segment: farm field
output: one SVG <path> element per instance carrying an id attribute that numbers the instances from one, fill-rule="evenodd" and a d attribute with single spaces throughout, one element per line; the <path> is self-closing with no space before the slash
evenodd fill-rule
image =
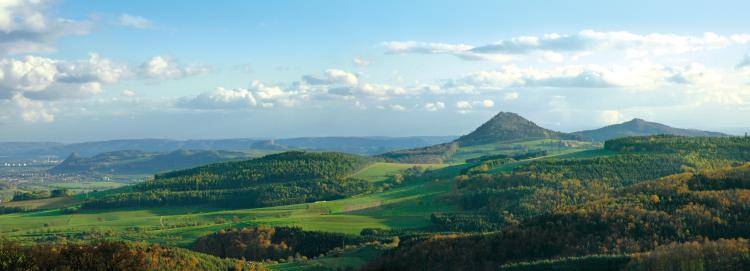
<path id="1" fill-rule="evenodd" d="M 466 162 L 466 160 L 483 156 L 489 155 L 506 154 L 523 153 L 527 151 L 535 151 L 542 150 L 547 151 L 550 155 L 559 154 L 564 154 L 599 148 L 600 144 L 588 142 L 569 140 L 545 139 L 533 139 L 531 140 L 519 140 L 505 141 L 496 143 L 465 147 L 461 147 L 447 162 L 453 164 L 458 164 Z"/>
<path id="2" fill-rule="evenodd" d="M 426 180 L 382 192 L 331 201 L 261 208 L 231 210 L 197 207 L 169 207 L 146 209 L 120 209 L 108 211 L 81 211 L 77 213 L 67 213 L 62 209 L 56 209 L 76 204 L 81 201 L 80 196 L 19 202 L 38 208 L 50 208 L 39 212 L 11 214 L 0 216 L 0 232 L 11 238 L 22 240 L 36 240 L 56 235 L 63 236 L 102 234 L 110 238 L 134 241 L 138 240 L 187 247 L 197 238 L 224 228 L 262 225 L 277 226 L 297 226 L 306 230 L 335 232 L 355 234 L 366 228 L 398 229 L 423 227 L 429 225 L 429 216 L 436 212 L 457 212 L 457 207 L 444 201 L 441 197 L 451 191 L 452 179 L 465 165 L 448 166 L 442 164 L 422 165 L 435 169 L 436 179 Z M 384 180 L 402 170 L 417 165 L 415 164 L 375 163 L 351 175 L 375 182 Z M 518 161 L 493 170 L 503 170 L 528 161 Z M 108 190 L 90 194 L 89 198 L 104 195 Z"/>
<path id="3" fill-rule="evenodd" d="M 62 210 L 57 209 L 0 216 L 0 232 L 10 237 L 25 240 L 33 240 L 54 235 L 66 236 L 91 232 L 104 233 L 114 239 L 139 240 L 173 245 L 188 246 L 198 237 L 227 227 L 242 227 L 258 225 L 283 226 L 297 226 L 307 230 L 338 232 L 352 234 L 358 234 L 364 228 L 381 228 L 385 229 L 422 227 L 429 223 L 429 215 L 437 210 L 450 210 L 454 207 L 439 203 L 438 196 L 450 191 L 451 179 L 423 181 L 383 192 L 332 201 L 252 209 L 225 210 L 210 208 L 180 207 L 170 207 L 141 210 L 83 211 L 77 213 L 66 213 Z M 370 180 L 387 177 L 413 165 L 383 164 L 376 164 L 355 174 L 362 176 L 370 176 Z M 61 207 L 76 203 L 73 197 L 64 202 L 60 202 Z M 443 165 L 431 165 L 438 168 Z"/>
<path id="4" fill-rule="evenodd" d="M 391 163 L 379 162 L 368 166 L 350 176 L 354 178 L 363 179 L 372 182 L 381 182 L 386 180 L 390 177 L 399 172 L 403 170 L 417 166 L 429 169 L 439 169 L 444 167 L 448 165 L 442 164 L 415 164 L 395 163 Z"/>

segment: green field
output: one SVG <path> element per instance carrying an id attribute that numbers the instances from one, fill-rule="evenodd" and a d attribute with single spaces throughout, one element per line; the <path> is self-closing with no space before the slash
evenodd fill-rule
<path id="1" fill-rule="evenodd" d="M 559 154 L 564 154 L 577 152 L 599 148 L 600 144 L 588 142 L 567 140 L 549 139 L 538 139 L 534 140 L 512 141 L 507 141 L 490 144 L 462 147 L 447 162 L 455 164 L 463 163 L 469 159 L 476 158 L 487 155 L 524 153 L 528 151 L 539 150 L 546 150 L 550 155 Z"/>
<path id="2" fill-rule="evenodd" d="M 410 168 L 417 166 L 426 168 L 431 169 L 437 169 L 447 166 L 443 164 L 414 164 L 392 163 L 374 163 L 351 175 L 351 177 L 355 178 L 362 179 L 372 182 L 379 182 L 388 180 L 388 178 L 401 171 Z"/>
<path id="3" fill-rule="evenodd" d="M 54 205 L 48 200 L 42 200 L 46 205 L 37 207 L 50 209 L 36 212 L 0 215 L 0 234 L 6 237 L 23 241 L 52 240 L 59 238 L 85 238 L 89 236 L 119 240 L 139 241 L 188 247 L 198 238 L 225 228 L 263 225 L 276 226 L 297 226 L 307 230 L 358 234 L 365 228 L 399 229 L 424 227 L 430 225 L 430 214 L 437 212 L 458 212 L 457 207 L 446 201 L 445 196 L 452 192 L 453 179 L 467 164 L 449 165 L 433 164 L 420 166 L 434 169 L 430 179 L 421 179 L 393 189 L 339 200 L 252 209 L 226 209 L 191 207 L 169 207 L 146 209 L 121 209 L 102 211 L 82 211 L 78 213 L 66 213 L 60 208 L 76 204 L 88 197 L 99 197 L 113 192 L 101 191 L 69 198 Z M 381 253 L 371 248 L 361 248 L 336 257 L 327 257 L 296 262 L 272 265 L 272 269 L 289 270 L 303 270 L 322 266 L 347 267 L 357 267 Z M 373 182 L 380 182 L 416 164 L 375 163 L 353 174 L 352 177 L 364 179 Z M 583 148 L 572 148 L 550 156 L 563 155 L 583 150 Z M 532 146 L 544 143 L 540 141 L 527 144 Z M 128 187 L 121 187 L 113 191 L 129 189 Z M 510 165 L 529 162 L 525 160 Z"/>
<path id="4" fill-rule="evenodd" d="M 140 210 L 119 209 L 110 211 L 84 211 L 72 214 L 64 213 L 60 208 L 76 204 L 88 197 L 98 197 L 112 192 L 106 191 L 84 194 L 71 198 L 62 198 L 12 203 L 7 204 L 22 204 L 49 210 L 0 216 L 0 233 L 13 238 L 32 240 L 52 235 L 80 234 L 92 231 L 106 231 L 112 233 L 114 239 L 145 240 L 152 242 L 187 246 L 197 237 L 225 228 L 257 225 L 298 226 L 308 230 L 328 231 L 357 234 L 364 228 L 380 228 L 389 229 L 422 227 L 429 224 L 429 217 L 431 213 L 456 211 L 454 206 L 445 202 L 441 197 L 451 191 L 452 179 L 466 165 L 446 166 L 440 164 L 420 165 L 432 169 L 440 176 L 433 180 L 424 180 L 386 191 L 339 200 L 263 208 L 228 210 L 209 208 L 181 207 L 169 207 Z M 374 182 L 384 181 L 395 174 L 417 164 L 375 163 L 353 174 L 352 176 Z M 60 185 L 67 188 L 89 187 L 111 185 L 110 183 L 77 183 Z M 545 142 L 544 141 L 526 142 L 527 146 L 535 146 Z M 574 152 L 580 149 L 570 149 L 565 152 Z M 507 166 L 527 162 L 521 161 Z M 128 188 L 122 187 L 114 191 Z"/>
<path id="5" fill-rule="evenodd" d="M 21 207 L 27 209 L 50 209 L 61 208 L 80 203 L 80 201 L 72 197 L 57 197 L 55 198 L 50 198 L 34 200 L 18 201 L 13 201 L 1 204 L 6 207 Z"/>
<path id="6" fill-rule="evenodd" d="M 185 246 L 190 244 L 197 237 L 228 227 L 240 227 L 258 225 L 287 226 L 298 226 L 308 230 L 337 232 L 357 234 L 364 228 L 409 228 L 425 226 L 429 223 L 429 216 L 432 212 L 450 210 L 454 208 L 440 202 L 437 196 L 450 191 L 451 180 L 427 181 L 382 192 L 333 201 L 253 209 L 228 210 L 206 209 L 187 207 L 159 208 L 144 210 L 119 210 L 103 212 L 89 211 L 73 214 L 64 214 L 59 210 L 53 210 L 5 215 L 0 216 L 0 233 L 12 238 L 32 239 L 58 233 L 63 234 L 99 230 L 106 230 L 117 233 L 115 239 L 138 240 Z"/>
<path id="7" fill-rule="evenodd" d="M 33 240 L 54 235 L 84 234 L 92 231 L 109 233 L 113 239 L 136 240 L 145 240 L 150 242 L 186 246 L 190 244 L 197 238 L 224 228 L 260 225 L 285 226 L 298 226 L 308 230 L 339 232 L 353 234 L 358 234 L 363 228 L 410 228 L 426 226 L 429 222 L 429 217 L 432 212 L 453 210 L 454 207 L 440 201 L 439 196 L 449 192 L 452 182 L 451 177 L 440 180 L 424 180 L 383 192 L 357 196 L 341 200 L 252 209 L 225 210 L 210 208 L 178 207 L 137 210 L 120 209 L 109 211 L 83 211 L 79 213 L 67 214 L 59 209 L 4 215 L 0 216 L 0 233 L 6 236 L 23 240 Z M 384 180 L 403 169 L 415 166 L 410 164 L 377 163 L 354 174 L 359 177 L 372 181 Z M 77 203 L 76 198 L 83 197 L 68 198 L 67 205 L 56 206 L 61 207 Z M 89 193 L 90 198 L 108 193 L 103 191 L 96 193 Z M 449 168 L 437 170 L 450 172 L 455 170 Z M 444 165 L 432 165 L 432 168 L 439 168 Z"/>

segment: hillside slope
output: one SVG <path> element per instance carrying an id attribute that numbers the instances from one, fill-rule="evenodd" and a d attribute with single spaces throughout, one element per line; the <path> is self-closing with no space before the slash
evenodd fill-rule
<path id="1" fill-rule="evenodd" d="M 723 266 L 714 270 L 741 270 L 747 263 L 748 248 L 747 237 L 750 191 L 750 164 L 745 163 L 737 166 L 705 171 L 679 173 L 614 189 L 602 189 L 596 182 L 560 181 L 545 182 L 528 176 L 511 175 L 501 176 L 478 176 L 472 180 L 457 180 L 458 193 L 468 189 L 475 192 L 460 200 L 464 204 L 475 204 L 483 210 L 495 208 L 493 213 L 508 220 L 507 226 L 486 234 L 465 233 L 428 235 L 401 240 L 398 248 L 388 252 L 378 261 L 370 264 L 365 270 L 411 270 L 411 266 L 429 266 L 435 270 L 499 270 L 504 264 L 535 260 L 575 257 L 570 261 L 559 262 L 552 266 L 514 270 L 657 270 L 658 262 L 638 261 L 639 253 L 651 253 L 655 251 L 672 252 L 659 258 L 665 266 Z M 736 240 L 741 246 L 742 256 L 732 254 L 730 247 L 720 249 L 706 246 L 706 251 L 717 251 L 711 256 L 703 256 L 700 242 L 710 242 L 710 240 Z M 545 205 L 549 208 L 524 219 L 506 214 L 508 207 L 516 207 L 519 212 L 528 213 L 531 206 L 538 208 Z M 451 225 L 457 225 L 460 217 L 452 217 Z M 623 268 L 630 261 L 630 257 L 634 257 L 628 269 Z M 683 267 L 668 270 L 689 270 Z M 681 250 L 673 248 L 683 243 Z M 589 269 L 593 265 L 602 269 Z"/>
<path id="2" fill-rule="evenodd" d="M 256 207 L 282 205 L 336 199 L 372 191 L 374 185 L 364 180 L 348 178 L 352 174 L 374 162 L 372 158 L 348 154 L 331 152 L 321 153 L 291 151 L 249 160 L 217 163 L 190 169 L 157 174 L 154 179 L 134 186 L 133 191 L 115 194 L 84 204 L 84 208 L 96 209 L 122 207 L 144 207 L 196 205 L 209 205 L 225 207 Z"/>
<path id="3" fill-rule="evenodd" d="M 440 144 L 421 148 L 394 151 L 385 153 L 379 156 L 394 161 L 413 163 L 441 163 L 448 160 L 463 149 L 471 148 L 476 146 L 483 145 L 516 141 L 526 141 L 542 139 L 576 140 L 583 141 L 587 140 L 585 136 L 558 132 L 543 128 L 517 114 L 509 112 L 500 112 L 472 132 L 457 139 L 449 143 Z"/>
<path id="4" fill-rule="evenodd" d="M 462 136 L 456 140 L 461 146 L 470 146 L 479 145 L 511 140 L 526 139 L 551 138 L 556 139 L 579 140 L 584 140 L 584 136 L 569 134 L 558 132 L 543 128 L 517 114 L 509 112 L 499 112 L 499 113 L 472 132 L 466 135 Z"/>
<path id="5" fill-rule="evenodd" d="M 448 142 L 456 138 L 452 136 L 415 136 L 413 137 L 319 137 L 287 138 L 271 140 L 267 139 L 240 138 L 236 139 L 179 140 L 161 139 L 130 139 L 86 142 L 66 144 L 51 142 L 0 142 L 0 160 L 34 159 L 63 158 L 73 152 L 85 157 L 88 157 L 108 152 L 135 150 L 144 152 L 165 153 L 181 150 L 271 150 L 294 149 L 325 151 L 334 151 L 365 155 L 378 154 L 392 150 L 422 147 Z"/>
<path id="6" fill-rule="evenodd" d="M 134 150 L 127 150 L 102 153 L 91 157 L 82 157 L 76 153 L 71 154 L 61 163 L 49 170 L 49 173 L 56 174 L 87 174 L 91 173 L 108 174 L 153 174 L 166 171 L 185 169 L 198 166 L 231 160 L 244 159 L 255 157 L 257 154 L 251 153 L 228 151 L 207 151 L 179 150 L 165 154 L 160 153 L 146 152 Z"/>
<path id="7" fill-rule="evenodd" d="M 573 133 L 594 139 L 594 141 L 603 142 L 610 139 L 632 136 L 643 136 L 663 134 L 671 135 L 686 136 L 727 136 L 726 134 L 715 132 L 705 131 L 693 129 L 684 129 L 671 127 L 660 123 L 646 121 L 638 118 L 633 119 L 623 123 L 606 126 L 598 129 L 580 131 Z"/>

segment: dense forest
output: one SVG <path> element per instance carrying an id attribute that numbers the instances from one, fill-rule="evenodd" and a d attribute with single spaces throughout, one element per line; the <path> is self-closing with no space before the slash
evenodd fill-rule
<path id="1" fill-rule="evenodd" d="M 183 244 L 196 252 L 135 243 L 110 242 L 24 246 L 10 241 L 3 248 L 6 254 L 2 260 L 8 270 L 45 270 L 51 265 L 88 267 L 103 264 L 90 259 L 82 266 L 79 257 L 112 259 L 118 265 L 111 270 L 122 270 L 138 264 L 159 270 L 221 270 L 263 268 L 245 261 L 261 261 L 269 263 L 299 263 L 331 260 L 342 247 L 363 248 L 378 247 L 365 266 L 364 270 L 412 270 L 428 267 L 433 270 L 746 270 L 750 266 L 750 202 L 750 139 L 742 137 L 683 137 L 660 135 L 609 140 L 603 150 L 551 156 L 541 149 L 513 149 L 504 154 L 487 154 L 468 160 L 463 164 L 434 170 L 402 167 L 386 179 L 373 182 L 350 177 L 356 172 L 382 159 L 337 153 L 287 152 L 250 160 L 221 163 L 156 175 L 154 179 L 82 203 L 82 209 L 140 208 L 195 205 L 228 208 L 250 208 L 334 200 L 413 184 L 444 187 L 433 202 L 450 207 L 450 211 L 421 213 L 430 220 L 418 228 L 364 229 L 360 235 L 307 231 L 297 227 L 263 226 L 224 229 Z M 435 146 L 434 158 L 458 150 L 458 143 Z M 378 206 L 363 212 L 378 211 L 396 212 L 388 206 Z M 121 251 L 139 256 L 131 260 L 120 260 Z M 13 256 L 12 249 L 22 250 L 21 256 Z M 404 157 L 414 157 L 412 151 L 404 151 Z M 17 195 L 34 199 L 38 195 Z M 93 247 L 104 250 L 92 252 Z"/>
<path id="2" fill-rule="evenodd" d="M 340 153 L 319 153 L 294 151 L 271 155 L 251 160 L 213 164 L 186 170 L 157 174 L 154 179 L 134 186 L 131 191 L 116 193 L 83 204 L 83 209 L 94 209 L 128 207 L 145 207 L 199 205 L 209 205 L 223 207 L 246 208 L 283 205 L 337 199 L 374 191 L 379 188 L 367 181 L 346 177 L 373 162 L 372 158 Z"/>
<path id="3" fill-rule="evenodd" d="M 0 240 L 0 270 L 15 271 L 56 270 L 105 270 L 118 271 L 161 270 L 165 271 L 212 270 L 235 270 L 239 271 L 266 270 L 263 266 L 242 260 L 227 260 L 184 249 L 137 243 L 129 243 L 117 241 L 102 241 L 91 243 L 46 244 L 24 245 L 14 241 L 6 240 Z"/>
<path id="4" fill-rule="evenodd" d="M 636 137 L 630 137 L 611 140 L 605 142 L 604 149 L 621 152 L 641 152 L 677 154 L 683 156 L 696 156 L 706 159 L 717 159 L 735 161 L 750 161 L 750 137 L 685 137 L 669 135 L 660 135 L 658 136 Z"/>
<path id="5" fill-rule="evenodd" d="M 389 161 L 405 163 L 441 163 L 451 157 L 457 151 L 459 147 L 458 143 L 454 142 L 452 143 L 448 143 L 442 144 L 421 148 L 405 150 L 394 151 L 383 154 L 379 156 Z"/>
<path id="6" fill-rule="evenodd" d="M 342 153 L 326 152 L 321 153 L 292 151 L 276 154 L 268 155 L 260 158 L 248 160 L 213 164 L 180 171 L 175 171 L 156 175 L 154 181 L 143 184 L 143 188 L 152 189 L 189 190 L 195 188 L 194 184 L 199 181 L 204 189 L 235 188 L 260 183 L 282 182 L 300 180 L 323 179 L 335 179 L 344 177 L 374 161 L 370 158 Z"/>
<path id="7" fill-rule="evenodd" d="M 193 246 L 194 250 L 224 258 L 246 259 L 256 261 L 285 259 L 290 257 L 299 258 L 303 256 L 309 258 L 320 256 L 335 248 L 351 245 L 359 245 L 367 242 L 380 241 L 380 239 L 373 236 L 367 236 L 349 235 L 337 233 L 304 231 L 295 227 L 269 227 L 261 226 L 256 228 L 227 229 L 199 238 Z"/>
<path id="8" fill-rule="evenodd" d="M 402 241 L 398 247 L 367 267 L 371 270 L 410 270 L 415 266 L 431 266 L 433 270 L 672 270 L 742 270 L 750 267 L 750 256 L 747 239 L 740 239 L 750 235 L 750 165 L 744 162 L 749 160 L 750 141 L 746 138 L 689 138 L 669 136 L 652 136 L 608 141 L 605 147 L 615 154 L 590 158 L 551 158 L 520 165 L 509 172 L 489 174 L 481 171 L 470 171 L 455 178 L 454 191 L 449 198 L 466 211 L 462 213 L 432 214 L 433 229 L 447 233 L 420 236 Z M 706 269 L 689 269 L 693 265 Z M 669 269 L 679 265 L 686 268 Z"/>
<path id="9" fill-rule="evenodd" d="M 132 207 L 151 207 L 197 205 L 207 205 L 219 207 L 247 208 L 284 205 L 318 201 L 339 199 L 355 195 L 374 191 L 375 187 L 372 183 L 357 179 L 348 178 L 332 180 L 327 179 L 315 180 L 292 181 L 280 183 L 259 184 L 243 188 L 212 189 L 176 190 L 157 189 L 153 190 L 143 190 L 113 194 L 105 197 L 84 203 L 82 207 L 86 209 L 98 209 Z"/>

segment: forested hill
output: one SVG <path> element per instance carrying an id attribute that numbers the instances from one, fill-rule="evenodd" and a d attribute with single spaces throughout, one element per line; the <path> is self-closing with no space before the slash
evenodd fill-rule
<path id="1" fill-rule="evenodd" d="M 83 204 L 84 208 L 95 209 L 125 207 L 145 207 L 194 205 L 199 204 L 226 207 L 256 207 L 282 205 L 337 199 L 373 191 L 374 185 L 364 180 L 348 178 L 348 176 L 374 162 L 374 158 L 348 154 L 331 152 L 320 153 L 294 151 L 269 155 L 260 158 L 242 161 L 220 163 L 156 175 L 155 179 L 134 186 L 131 191 L 114 194 Z"/>
<path id="2" fill-rule="evenodd" d="M 704 159 L 716 159 L 734 161 L 750 161 L 750 137 L 686 137 L 666 135 L 657 135 L 659 136 L 635 137 L 631 137 L 609 140 L 605 143 L 604 148 L 611 151 L 634 153 L 644 152 L 657 153 L 678 154 L 683 157 L 688 156 L 695 156 Z"/>
<path id="3" fill-rule="evenodd" d="M 435 270 L 747 270 L 750 257 L 750 244 L 746 238 L 750 232 L 750 166 L 748 154 L 750 138 L 691 138 L 667 136 L 625 138 L 608 142 L 609 151 L 618 150 L 629 154 L 591 158 L 585 157 L 564 159 L 565 164 L 558 167 L 556 161 L 532 163 L 509 172 L 492 174 L 482 173 L 456 177 L 453 195 L 464 214 L 434 214 L 433 220 L 442 231 L 463 232 L 456 234 L 438 234 L 401 240 L 400 245 L 364 270 L 411 270 L 413 266 L 429 266 Z M 714 160 L 731 162 L 717 169 L 695 168 L 682 172 L 680 164 Z M 687 160 L 673 162 L 665 161 L 666 157 Z M 493 232 L 478 235 L 466 232 Z"/>
<path id="4" fill-rule="evenodd" d="M 254 152 L 222 151 L 182 150 L 162 154 L 162 153 L 145 152 L 136 150 L 128 150 L 124 151 L 116 151 L 103 153 L 90 157 L 82 157 L 74 152 L 61 163 L 48 171 L 53 174 L 85 174 L 89 173 L 112 174 L 153 174 L 166 171 L 185 169 L 212 163 L 242 159 L 247 159 L 260 156 Z"/>
<path id="5" fill-rule="evenodd" d="M 563 133 L 550 130 L 541 127 L 517 114 L 509 112 L 500 112 L 491 119 L 469 134 L 462 136 L 456 140 L 461 146 L 468 146 L 479 145 L 511 140 L 525 139 L 546 138 L 577 140 L 585 140 L 584 136 Z"/>
<path id="6" fill-rule="evenodd" d="M 664 134 L 668 135 L 689 136 L 709 136 L 714 137 L 727 135 L 722 133 L 698 130 L 694 129 L 684 129 L 671 127 L 663 124 L 646 121 L 642 119 L 634 118 L 633 120 L 618 124 L 606 126 L 598 129 L 581 131 L 573 133 L 588 137 L 596 141 L 602 142 L 611 139 L 633 136 L 643 136 Z"/>
<path id="7" fill-rule="evenodd" d="M 292 180 L 323 179 L 338 179 L 346 176 L 373 162 L 373 158 L 349 154 L 333 152 L 311 152 L 292 151 L 274 154 L 255 159 L 212 164 L 184 170 L 170 172 L 156 175 L 154 180 L 157 182 L 163 179 L 202 175 L 206 176 L 210 175 L 218 177 L 226 181 L 259 182 L 280 182 Z"/>

